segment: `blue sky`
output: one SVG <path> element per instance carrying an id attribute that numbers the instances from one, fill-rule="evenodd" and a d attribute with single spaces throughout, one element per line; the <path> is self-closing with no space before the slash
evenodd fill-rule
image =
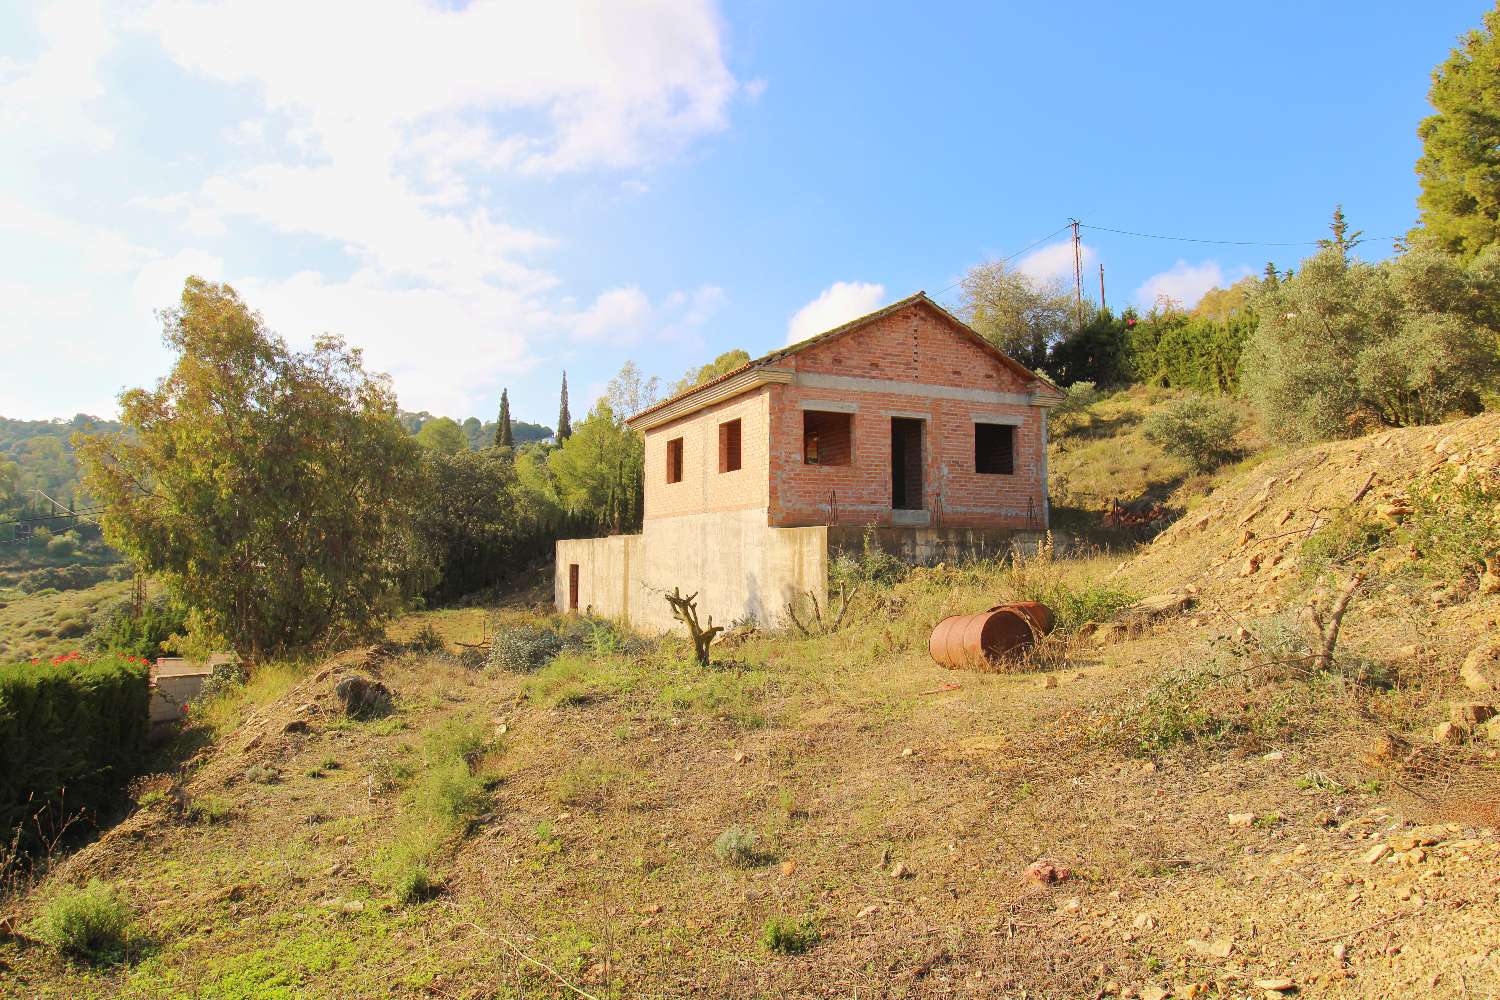
<path id="1" fill-rule="evenodd" d="M 365 349 L 368 366 L 389 372 L 406 408 L 491 417 L 503 385 L 518 418 L 553 422 L 560 371 L 567 368 L 578 414 L 627 358 L 667 380 L 733 346 L 760 353 L 922 288 L 937 295 L 976 262 L 1017 251 L 1076 217 L 1093 226 L 1221 240 L 1315 241 L 1336 202 L 1369 235 L 1403 234 L 1415 220 L 1417 136 L 1431 71 L 1464 32 L 1478 25 L 1488 2 L 1048 4 L 714 3 L 700 1 L 503 3 L 61 2 L 0 6 L 0 414 L 21 418 L 113 413 L 120 388 L 151 383 L 168 365 L 153 310 L 170 305 L 187 273 L 231 282 L 294 345 L 328 330 Z M 1102 262 L 1111 306 L 1196 296 L 1273 261 L 1291 266 L 1306 250 L 1154 241 L 1085 229 L 1091 295 Z M 1063 235 L 1016 261 L 1037 276 L 1072 273 Z M 1389 252 L 1384 240 L 1360 248 L 1369 257 Z"/>

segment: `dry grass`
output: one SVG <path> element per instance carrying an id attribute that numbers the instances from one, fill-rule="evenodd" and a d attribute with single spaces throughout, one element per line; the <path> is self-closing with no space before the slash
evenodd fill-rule
<path id="1" fill-rule="evenodd" d="M 341 655 L 326 678 L 299 668 L 267 673 L 210 714 L 218 746 L 181 775 L 183 795 L 230 805 L 226 823 L 188 825 L 164 803 L 151 804 L 48 877 L 80 885 L 95 876 L 117 887 L 156 950 L 118 969 L 75 969 L 42 948 L 0 941 L 9 992 L 19 996 L 641 996 L 1095 997 L 1108 982 L 1241 997 L 1254 977 L 1291 975 L 1307 996 L 1486 996 L 1500 988 L 1493 871 L 1500 839 L 1463 825 L 1424 862 L 1366 865 L 1358 859 L 1434 792 L 1428 781 L 1473 761 L 1472 751 L 1406 757 L 1437 708 L 1455 693 L 1456 654 L 1500 608 L 1474 599 L 1433 610 L 1423 589 L 1373 590 L 1350 611 L 1339 672 L 1282 669 L 1276 614 L 1313 586 L 1300 574 L 1239 577 L 1238 516 L 1280 464 L 1229 479 L 1204 505 L 1210 525 L 1169 537 L 1120 570 L 1116 556 L 927 568 L 863 593 L 844 630 L 814 637 L 754 635 L 699 669 L 682 639 L 629 652 L 569 652 L 531 674 L 469 669 L 449 653 L 490 625 L 540 622 L 525 608 L 428 613 L 397 624 L 392 633 L 409 640 L 431 626 L 450 644 L 449 652 Z M 941 670 L 926 657 L 926 637 L 939 618 L 1038 593 L 1155 592 L 1190 584 L 1201 588 L 1199 608 L 1106 646 L 1065 634 L 1013 674 Z M 353 670 L 375 673 L 396 692 L 396 713 L 378 722 L 346 722 L 330 711 L 332 685 Z M 1170 686 L 1169 676 L 1213 668 L 1206 683 L 1162 704 L 1161 726 L 1133 707 Z M 726 863 L 714 847 L 729 829 L 754 830 L 754 864 Z M 1172 739 L 1171 713 L 1200 709 L 1230 724 Z M 1042 887 L 1024 874 L 1040 858 L 1072 869 L 1069 881 Z M 1372 754 L 1364 742 L 1384 732 L 1401 736 L 1396 756 Z M 1233 940 L 1230 959 L 1207 958 L 1189 941 Z M 1357 472 L 1344 459 L 1319 488 L 1340 492 Z M 277 767 L 281 781 L 259 785 L 245 775 L 256 764 Z M 1425 808 L 1431 816 L 1470 824 L 1483 816 Z M 282 732 L 303 704 L 311 732 Z M 1347 968 L 1330 958 L 1333 942 L 1348 944 Z M 1142 747 L 1143 720 L 1158 734 Z M 1293 490 L 1299 510 L 1316 498 Z"/>

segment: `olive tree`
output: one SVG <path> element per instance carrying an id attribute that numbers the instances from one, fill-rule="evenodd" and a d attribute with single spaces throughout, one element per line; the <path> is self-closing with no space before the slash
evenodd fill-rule
<path id="1" fill-rule="evenodd" d="M 1268 283 L 1254 305 L 1260 321 L 1243 354 L 1242 387 L 1269 427 L 1278 434 L 1310 440 L 1358 434 L 1369 425 L 1399 426 L 1434 423 L 1456 413 L 1477 411 L 1482 393 L 1494 386 L 1500 367 L 1500 247 L 1492 247 L 1468 263 L 1438 250 L 1420 249 L 1378 264 L 1360 263 L 1333 246 L 1304 261 L 1298 273 L 1274 285 Z"/>

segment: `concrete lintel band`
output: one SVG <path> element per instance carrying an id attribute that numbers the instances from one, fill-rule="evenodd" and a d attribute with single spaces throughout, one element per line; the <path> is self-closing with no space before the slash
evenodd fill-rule
<path id="1" fill-rule="evenodd" d="M 1045 405 L 1034 395 L 990 390 L 926 384 L 914 382 L 863 377 L 797 372 L 792 383 L 800 387 L 886 393 L 958 400 L 976 403 L 1029 406 Z"/>
<path id="2" fill-rule="evenodd" d="M 998 425 L 1021 426 L 1025 423 L 1025 417 L 1009 414 L 979 413 L 971 413 L 970 417 L 976 423 L 981 423 Z"/>
<path id="3" fill-rule="evenodd" d="M 853 402 L 824 400 L 804 400 L 798 404 L 800 409 L 806 411 L 816 411 L 846 413 L 856 413 L 859 409 L 859 404 Z"/>

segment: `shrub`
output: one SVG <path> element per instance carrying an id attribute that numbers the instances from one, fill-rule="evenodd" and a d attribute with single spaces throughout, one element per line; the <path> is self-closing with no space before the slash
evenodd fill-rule
<path id="1" fill-rule="evenodd" d="M 173 635 L 186 631 L 186 615 L 163 597 L 146 603 L 139 616 L 134 616 L 132 602 L 128 600 L 117 601 L 101 612 L 94 614 L 84 645 L 95 652 L 150 658 L 162 655 L 164 648 Z"/>
<path id="2" fill-rule="evenodd" d="M 188 822 L 201 825 L 215 825 L 227 823 L 232 817 L 234 808 L 232 803 L 226 799 L 216 796 L 201 796 L 191 800 L 184 809 L 184 816 Z"/>
<path id="3" fill-rule="evenodd" d="M 1389 539 L 1389 529 L 1381 522 L 1362 519 L 1356 511 L 1346 509 L 1334 515 L 1331 520 L 1308 537 L 1300 547 L 1298 561 L 1302 574 L 1311 578 L 1321 577 L 1338 567 L 1346 565 L 1379 549 Z"/>
<path id="4" fill-rule="evenodd" d="M 91 662 L 74 653 L 37 663 L 0 667 L 0 829 L 21 830 L 25 847 L 36 847 L 33 817 L 50 812 L 54 822 L 63 822 L 82 811 L 98 811 L 117 803 L 144 754 L 149 700 L 147 664 L 113 656 Z"/>
<path id="5" fill-rule="evenodd" d="M 113 889 L 98 879 L 92 879 L 85 887 L 63 889 L 47 902 L 34 928 L 37 937 L 64 955 L 94 961 L 114 961 L 122 958 L 130 923 L 130 911 Z"/>
<path id="6" fill-rule="evenodd" d="M 778 954 L 793 955 L 806 953 L 816 945 L 821 936 L 817 928 L 815 919 L 809 915 L 794 919 L 778 917 L 770 918 L 763 927 L 761 944 L 769 950 Z"/>
<path id="7" fill-rule="evenodd" d="M 530 625 L 519 625 L 495 634 L 486 666 L 516 672 L 530 672 L 544 666 L 563 650 L 564 644 L 563 638 L 554 631 Z"/>
<path id="8" fill-rule="evenodd" d="M 1484 557 L 1500 550 L 1500 484 L 1478 480 L 1459 483 L 1450 475 L 1431 477 L 1411 491 L 1412 513 L 1403 527 L 1403 535 L 1416 545 L 1424 569 L 1434 577 L 1451 581 L 1482 570 Z"/>
<path id="9" fill-rule="evenodd" d="M 723 831 L 716 839 L 713 846 L 714 853 L 721 861 L 739 867 L 755 867 L 763 862 L 765 855 L 759 848 L 759 838 L 753 829 L 747 826 L 733 825 Z"/>
<path id="10" fill-rule="evenodd" d="M 80 539 L 78 535 L 72 531 L 61 535 L 54 536 L 47 541 L 45 548 L 47 555 L 59 558 L 65 558 L 73 556 L 78 551 Z"/>
<path id="11" fill-rule="evenodd" d="M 393 879 L 391 889 L 397 900 L 404 906 L 425 901 L 435 895 L 438 885 L 424 862 L 412 861 L 409 865 L 400 870 Z"/>
<path id="12" fill-rule="evenodd" d="M 1151 414 L 1143 424 L 1144 437 L 1168 454 L 1185 460 L 1198 472 L 1208 471 L 1234 456 L 1233 438 L 1241 428 L 1241 419 L 1232 403 L 1225 400 L 1194 397 L 1177 402 Z"/>

